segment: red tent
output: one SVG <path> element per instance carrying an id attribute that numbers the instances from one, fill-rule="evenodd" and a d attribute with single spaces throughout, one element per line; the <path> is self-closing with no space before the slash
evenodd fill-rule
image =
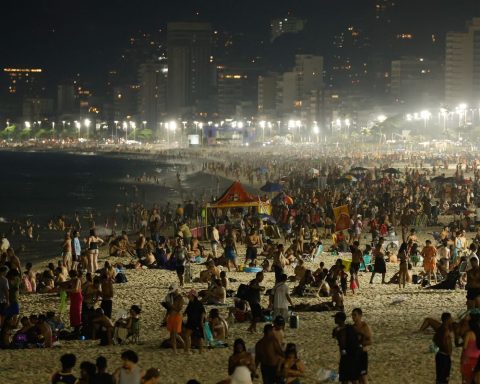
<path id="1" fill-rule="evenodd" d="M 245 203 L 258 202 L 258 198 L 256 198 L 249 194 L 244 188 L 239 181 L 235 181 L 224 193 L 219 199 L 211 205 L 220 205 L 232 203 Z"/>

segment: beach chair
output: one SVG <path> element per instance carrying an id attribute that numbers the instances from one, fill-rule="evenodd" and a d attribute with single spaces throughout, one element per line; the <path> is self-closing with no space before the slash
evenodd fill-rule
<path id="1" fill-rule="evenodd" d="M 314 253 L 312 254 L 313 253 L 304 254 L 303 256 L 303 260 L 307 262 L 314 262 L 319 258 L 323 251 L 323 244 L 321 244 L 317 246 Z"/>
<path id="2" fill-rule="evenodd" d="M 360 266 L 359 271 L 362 272 L 372 271 L 373 268 L 372 257 L 371 255 L 363 255 L 363 263 L 360 264 Z"/>

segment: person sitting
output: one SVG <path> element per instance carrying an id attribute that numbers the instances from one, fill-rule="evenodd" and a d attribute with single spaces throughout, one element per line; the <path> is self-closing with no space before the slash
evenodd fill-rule
<path id="1" fill-rule="evenodd" d="M 132 305 L 129 312 L 129 317 L 125 319 L 120 319 L 116 321 L 114 331 L 114 338 L 115 342 L 120 344 L 130 336 L 135 334 L 136 330 L 138 329 L 138 325 L 140 318 L 141 308 L 136 305 Z"/>
<path id="2" fill-rule="evenodd" d="M 25 316 L 20 319 L 21 327 L 14 335 L 11 344 L 12 348 L 19 349 L 23 349 L 28 347 L 29 343 L 29 335 L 34 326 L 30 322 L 28 317 Z"/>
<path id="3" fill-rule="evenodd" d="M 250 320 L 251 314 L 249 308 L 248 302 L 239 298 L 235 297 L 234 300 L 234 307 L 229 309 L 229 321 L 232 320 L 231 322 L 235 322 L 242 323 Z"/>
<path id="4" fill-rule="evenodd" d="M 298 285 L 299 286 L 294 287 L 292 293 L 293 295 L 304 296 L 306 287 L 311 285 L 315 283 L 315 280 L 312 274 L 312 270 L 307 269 L 304 275 L 300 281 Z"/>
<path id="5" fill-rule="evenodd" d="M 51 347 L 53 343 L 53 337 L 52 330 L 49 325 L 46 321 L 46 316 L 42 314 L 38 316 L 38 318 L 37 322 L 35 326 L 35 329 L 38 335 L 38 340 L 37 345 L 40 346 L 47 348 Z"/>
<path id="6" fill-rule="evenodd" d="M 320 286 L 320 285 L 326 277 L 328 273 L 328 269 L 325 268 L 325 264 L 322 260 L 322 262 L 320 262 L 319 267 L 313 274 L 313 276 L 315 280 L 315 286 Z"/>
<path id="7" fill-rule="evenodd" d="M 214 308 L 210 310 L 208 318 L 208 322 L 214 338 L 214 340 L 219 340 L 224 341 L 228 335 L 228 325 L 226 321 L 221 317 L 217 308 Z"/>
<path id="8" fill-rule="evenodd" d="M 97 308 L 93 317 L 91 321 L 92 323 L 92 338 L 95 339 L 99 338 L 101 346 L 113 345 L 113 341 L 112 337 L 113 331 L 113 324 L 110 318 L 106 316 L 102 308 Z"/>
<path id="9" fill-rule="evenodd" d="M 216 305 L 221 304 L 225 304 L 226 298 L 226 290 L 222 285 L 220 279 L 213 279 L 212 283 L 207 291 L 203 291 L 203 297 L 202 302 L 205 304 L 211 304 Z"/>
<path id="10" fill-rule="evenodd" d="M 256 367 L 254 358 L 250 352 L 248 352 L 245 343 L 242 339 L 235 339 L 233 347 L 233 354 L 229 357 L 228 364 L 228 374 L 232 376 L 237 367 L 247 367 L 251 374 L 255 376 Z"/>
<path id="11" fill-rule="evenodd" d="M 210 261 L 207 262 L 206 266 L 206 270 L 200 272 L 200 278 L 199 282 L 204 283 L 208 283 L 212 281 L 212 279 L 221 277 L 220 276 L 220 272 L 219 268 L 215 266 L 215 263 L 210 260 Z"/>
<path id="12" fill-rule="evenodd" d="M 140 265 L 149 268 L 156 268 L 156 259 L 154 254 L 149 250 L 145 249 L 144 251 L 144 255 L 140 260 Z"/>
<path id="13" fill-rule="evenodd" d="M 198 238 L 194 237 L 191 242 L 191 250 L 188 252 L 189 256 L 190 257 L 194 259 L 199 256 L 202 257 L 203 257 L 203 247 L 201 246 L 199 241 Z"/>
<path id="14" fill-rule="evenodd" d="M 314 312 L 333 311 L 337 311 L 344 312 L 343 295 L 339 287 L 340 286 L 336 285 L 332 287 L 332 302 L 326 302 L 318 304 L 314 304 L 304 303 L 298 304 L 293 307 L 294 311 L 299 312 Z"/>
<path id="15" fill-rule="evenodd" d="M 307 270 L 307 269 L 303 260 L 299 260 L 297 264 L 294 269 L 294 276 L 291 277 L 291 280 L 294 281 L 301 281 L 304 277 Z"/>

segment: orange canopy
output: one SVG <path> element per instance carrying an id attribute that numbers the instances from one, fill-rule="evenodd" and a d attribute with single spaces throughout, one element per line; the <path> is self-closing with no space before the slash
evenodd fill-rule
<path id="1" fill-rule="evenodd" d="M 258 202 L 259 199 L 254 197 L 247 192 L 239 181 L 235 181 L 224 193 L 218 200 L 213 203 L 215 205 L 219 205 L 231 203 L 243 203 Z"/>

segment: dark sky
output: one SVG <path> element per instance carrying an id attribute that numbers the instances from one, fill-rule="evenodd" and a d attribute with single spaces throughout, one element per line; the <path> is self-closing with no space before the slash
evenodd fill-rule
<path id="1" fill-rule="evenodd" d="M 192 19 L 198 10 L 201 19 L 212 21 L 216 27 L 236 31 L 243 31 L 254 38 L 266 34 L 269 20 L 274 17 L 283 16 L 290 10 L 301 16 L 308 17 L 311 22 L 339 25 L 364 18 L 372 8 L 373 0 L 165 0 L 85 0 L 81 1 L 65 0 L 3 1 L 0 16 L 0 66 L 40 66 L 63 75 L 75 72 L 102 71 L 112 63 L 129 36 L 137 30 L 152 31 L 164 26 L 169 20 Z M 466 19 L 480 14 L 480 0 L 396 0 L 400 5 L 401 19 L 408 25 L 423 26 L 430 28 L 460 28 Z"/>

